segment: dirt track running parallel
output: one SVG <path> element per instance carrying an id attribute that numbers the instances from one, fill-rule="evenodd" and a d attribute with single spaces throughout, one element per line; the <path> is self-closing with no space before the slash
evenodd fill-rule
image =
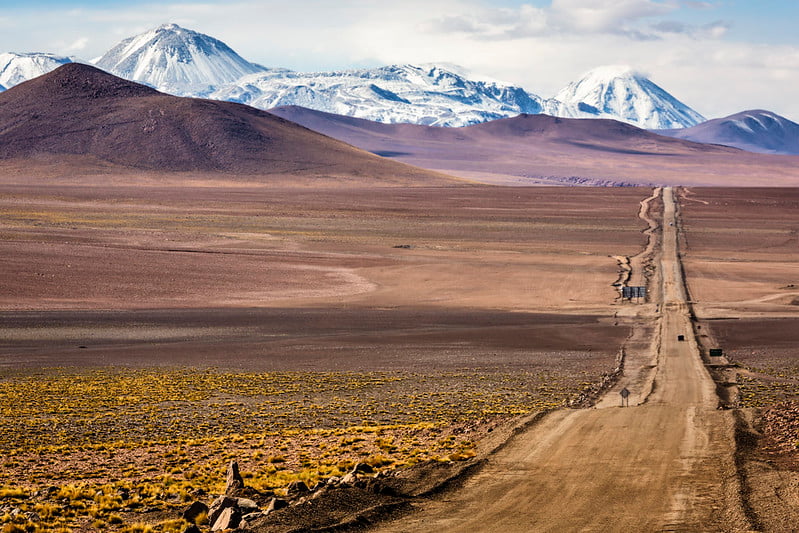
<path id="1" fill-rule="evenodd" d="M 740 491 L 734 460 L 733 418 L 730 411 L 720 411 L 714 385 L 702 362 L 692 332 L 690 311 L 678 251 L 678 219 L 672 188 L 662 190 L 664 208 L 661 245 L 657 258 L 661 288 L 651 288 L 661 303 L 653 358 L 656 362 L 654 382 L 632 391 L 630 408 L 620 407 L 618 390 L 612 389 L 596 409 L 555 411 L 507 445 L 458 490 L 422 504 L 419 511 L 382 527 L 381 531 L 499 531 L 506 532 L 553 531 L 723 531 L 749 528 L 740 500 Z"/>

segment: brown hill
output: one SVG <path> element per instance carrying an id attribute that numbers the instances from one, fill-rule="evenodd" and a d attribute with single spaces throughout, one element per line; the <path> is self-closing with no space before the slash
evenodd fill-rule
<path id="1" fill-rule="evenodd" d="M 490 183 L 507 184 L 578 184 L 599 185 L 648 184 L 732 186 L 799 186 L 799 158 L 748 153 L 734 148 L 693 142 L 663 136 L 614 120 L 557 118 L 545 115 L 524 115 L 461 128 L 440 128 L 407 124 L 395 125 L 383 124 L 296 107 L 285 107 L 270 110 L 277 115 L 377 154 L 417 166 Z"/>
<path id="2" fill-rule="evenodd" d="M 148 171 L 222 172 L 229 174 L 262 175 L 286 174 L 308 176 L 357 177 L 370 181 L 393 181 L 413 183 L 447 183 L 452 181 L 447 177 L 375 156 L 262 111 L 240 104 L 169 96 L 142 85 L 121 79 L 88 65 L 72 63 L 63 66 L 48 74 L 22 84 L 0 94 L 0 159 L 19 167 L 21 161 L 34 166 L 39 162 L 62 158 L 72 164 L 101 167 L 108 164 Z"/>

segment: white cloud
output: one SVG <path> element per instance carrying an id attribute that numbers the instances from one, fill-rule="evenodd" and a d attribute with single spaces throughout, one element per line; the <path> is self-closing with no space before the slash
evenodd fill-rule
<path id="1" fill-rule="evenodd" d="M 551 9 L 553 21 L 564 29 L 598 33 L 616 33 L 627 34 L 636 31 L 629 25 L 643 19 L 667 14 L 675 10 L 677 6 L 671 3 L 665 4 L 648 0 L 552 0 Z"/>
<path id="2" fill-rule="evenodd" d="M 79 52 L 86 49 L 89 42 L 89 38 L 85 37 L 81 37 L 65 47 L 66 52 Z"/>

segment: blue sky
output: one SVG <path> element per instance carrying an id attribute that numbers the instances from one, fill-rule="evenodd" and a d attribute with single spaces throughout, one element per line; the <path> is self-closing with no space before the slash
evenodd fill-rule
<path id="1" fill-rule="evenodd" d="M 257 0 L 108 1 L 0 0 L 0 51 L 42 51 L 88 59 L 97 57 L 122 39 L 170 21 L 223 40 L 246 59 L 269 66 L 306 70 L 337 69 L 393 63 L 444 62 L 458 64 L 477 74 L 517 84 L 544 97 L 552 96 L 564 85 L 595 66 L 626 63 L 648 74 L 655 82 L 709 118 L 753 108 L 767 108 L 799 122 L 799 101 L 794 95 L 799 83 L 799 1 L 789 0 L 395 0 Z"/>

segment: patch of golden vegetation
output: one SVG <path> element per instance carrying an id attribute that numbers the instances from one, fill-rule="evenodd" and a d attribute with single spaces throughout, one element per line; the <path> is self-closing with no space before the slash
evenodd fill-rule
<path id="1" fill-rule="evenodd" d="M 247 484 L 258 490 L 280 492 L 291 482 L 299 479 L 311 485 L 324 478 L 343 475 L 357 463 L 366 463 L 379 470 L 392 469 L 427 460 L 458 461 L 473 457 L 482 430 L 506 418 L 560 405 L 586 384 L 586 375 L 520 372 L 512 373 L 470 371 L 439 373 L 232 372 L 178 369 L 52 369 L 4 372 L 0 377 L 0 451 L 5 459 L 0 470 L 0 510 L 0 525 L 10 531 L 90 530 L 176 532 L 185 525 L 175 518 L 191 499 L 223 491 L 222 473 L 230 459 L 238 460 Z"/>

